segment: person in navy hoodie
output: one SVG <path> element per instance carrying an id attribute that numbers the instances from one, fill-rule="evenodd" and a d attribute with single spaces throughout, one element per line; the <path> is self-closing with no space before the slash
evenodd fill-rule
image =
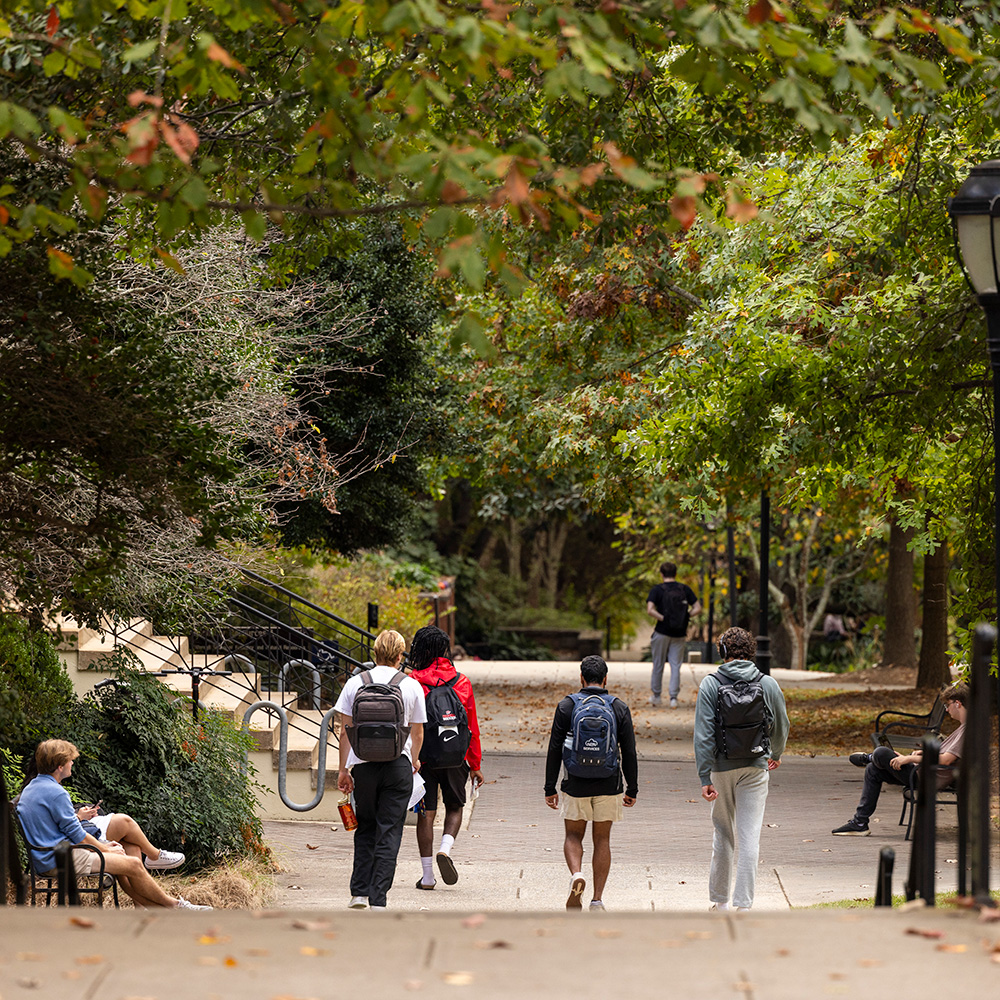
<path id="1" fill-rule="evenodd" d="M 442 837 L 436 857 L 439 871 L 445 884 L 452 885 L 458 881 L 458 873 L 450 853 L 461 826 L 463 810 L 467 800 L 466 788 L 470 775 L 475 789 L 483 784 L 481 740 L 473 689 L 469 678 L 458 672 L 449 657 L 450 641 L 448 634 L 435 626 L 426 626 L 416 631 L 408 658 L 409 674 L 422 685 L 426 699 L 433 688 L 450 683 L 466 712 L 471 739 L 464 760 L 460 765 L 449 767 L 435 767 L 426 757 L 433 742 L 430 732 L 421 751 L 421 772 L 426 788 L 422 806 L 417 817 L 417 840 L 422 866 L 422 877 L 416 884 L 418 889 L 433 890 L 436 884 L 433 869 L 433 830 L 439 794 L 444 803 L 445 811 Z"/>

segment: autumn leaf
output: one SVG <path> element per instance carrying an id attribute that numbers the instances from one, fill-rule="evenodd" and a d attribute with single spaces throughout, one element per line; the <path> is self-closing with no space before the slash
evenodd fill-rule
<path id="1" fill-rule="evenodd" d="M 911 927 L 906 929 L 904 933 L 908 935 L 920 936 L 925 938 L 934 939 L 939 939 L 944 937 L 944 932 L 942 931 Z"/>
<path id="2" fill-rule="evenodd" d="M 697 217 L 697 200 L 692 196 L 675 196 L 668 201 L 671 213 L 685 230 L 691 229 Z"/>
<path id="3" fill-rule="evenodd" d="M 206 54 L 209 59 L 220 63 L 227 68 L 235 69 L 242 73 L 245 73 L 245 67 L 235 59 L 220 45 L 213 41 L 208 46 L 206 50 Z"/>
<path id="4" fill-rule="evenodd" d="M 50 39 L 54 36 L 60 24 L 60 18 L 56 6 L 54 5 L 50 7 L 46 22 L 46 34 Z"/>
<path id="5" fill-rule="evenodd" d="M 455 204 L 467 198 L 468 194 L 466 190 L 458 184 L 450 180 L 446 180 L 442 187 L 441 200 L 444 204 Z"/>
<path id="6" fill-rule="evenodd" d="M 95 926 L 95 922 L 89 918 L 75 916 L 70 918 L 69 922 L 71 925 L 83 928 L 92 928 Z"/>
<path id="7" fill-rule="evenodd" d="M 771 16 L 771 7 L 770 0 L 756 0 L 750 6 L 747 13 L 747 20 L 752 24 L 760 24 L 769 20 Z"/>

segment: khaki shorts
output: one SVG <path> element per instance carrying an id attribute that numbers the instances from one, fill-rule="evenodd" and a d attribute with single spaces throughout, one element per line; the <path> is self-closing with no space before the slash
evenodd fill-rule
<path id="1" fill-rule="evenodd" d="M 98 873 L 100 869 L 100 855 L 98 852 L 85 849 L 74 849 L 72 852 L 72 858 L 75 871 L 77 876 L 81 876 Z"/>
<path id="2" fill-rule="evenodd" d="M 567 820 L 580 820 L 600 822 L 612 822 L 621 821 L 623 817 L 623 795 L 602 795 L 587 797 L 574 797 L 560 792 L 560 815 Z"/>

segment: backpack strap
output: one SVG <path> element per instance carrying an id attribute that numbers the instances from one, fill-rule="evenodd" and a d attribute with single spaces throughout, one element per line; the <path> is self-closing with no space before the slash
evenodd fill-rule
<path id="1" fill-rule="evenodd" d="M 360 674 L 362 685 L 367 686 L 372 683 L 372 678 L 371 674 L 369 670 L 365 670 Z"/>
<path id="2" fill-rule="evenodd" d="M 407 676 L 403 672 L 397 669 L 394 675 L 389 681 L 389 685 L 393 687 L 399 687 L 402 681 Z"/>

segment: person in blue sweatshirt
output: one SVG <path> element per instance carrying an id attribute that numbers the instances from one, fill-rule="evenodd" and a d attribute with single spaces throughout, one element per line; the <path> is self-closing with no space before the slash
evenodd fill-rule
<path id="1" fill-rule="evenodd" d="M 36 872 L 47 872 L 55 867 L 54 849 L 61 844 L 86 845 L 97 850 L 73 850 L 74 869 L 77 875 L 96 874 L 99 870 L 100 853 L 104 855 L 104 870 L 118 877 L 123 888 L 138 907 L 160 907 L 199 910 L 209 910 L 213 907 L 194 904 L 181 897 L 173 897 L 166 893 L 146 869 L 140 857 L 130 855 L 119 842 L 99 840 L 85 830 L 62 783 L 71 775 L 74 761 L 79 757 L 79 750 L 72 743 L 62 740 L 48 740 L 39 744 L 35 756 L 38 774 L 22 791 L 17 802 L 17 813 L 27 838 L 38 849 L 31 851 L 31 864 Z"/>
<path id="2" fill-rule="evenodd" d="M 712 910 L 749 910 L 753 904 L 759 845 L 770 771 L 778 767 L 786 744 L 789 726 L 783 695 L 776 680 L 758 671 L 752 660 L 756 652 L 756 641 L 748 631 L 733 627 L 722 634 L 717 642 L 723 662 L 716 673 L 705 676 L 699 687 L 695 715 L 694 746 L 697 769 L 704 799 L 711 802 L 714 833 L 709 889 Z M 743 702 L 740 713 L 719 711 L 721 687 L 729 689 L 721 704 L 725 705 L 736 691 Z M 736 876 L 733 884 L 733 857 L 738 846 Z M 761 721 L 747 725 L 753 718 Z"/>

